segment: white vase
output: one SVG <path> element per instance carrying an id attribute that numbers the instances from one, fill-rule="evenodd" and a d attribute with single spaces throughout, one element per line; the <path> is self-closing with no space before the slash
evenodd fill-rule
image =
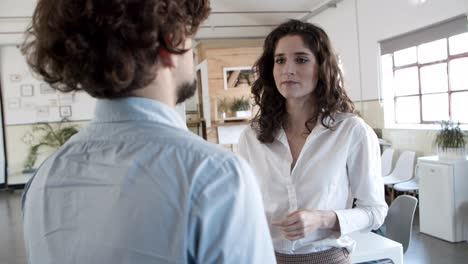
<path id="1" fill-rule="evenodd" d="M 247 118 L 251 117 L 251 112 L 250 110 L 247 110 L 243 111 L 237 111 L 235 112 L 236 116 L 236 117 L 241 118 Z"/>
<path id="2" fill-rule="evenodd" d="M 221 114 L 221 118 L 222 120 L 226 119 L 226 112 L 222 112 Z"/>
<path id="3" fill-rule="evenodd" d="M 453 160 L 464 159 L 466 155 L 465 148 L 445 148 L 447 149 L 438 148 L 438 153 L 439 159 Z"/>

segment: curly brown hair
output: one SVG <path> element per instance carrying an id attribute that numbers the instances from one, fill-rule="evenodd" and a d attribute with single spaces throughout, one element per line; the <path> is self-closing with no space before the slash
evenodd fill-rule
<path id="1" fill-rule="evenodd" d="M 162 48 L 173 54 L 181 54 L 188 51 L 177 47 L 184 42 L 186 37 L 192 36 L 210 12 L 210 0 L 54 0 L 39 0 L 32 18 L 32 24 L 26 31 L 26 39 L 21 48 L 32 70 L 42 76 L 46 82 L 56 89 L 65 92 L 84 90 L 92 96 L 99 98 L 117 98 L 129 96 L 132 91 L 142 88 L 150 83 L 156 76 L 155 66 Z"/>
<path id="2" fill-rule="evenodd" d="M 267 36 L 264 43 L 263 53 L 254 65 L 254 69 L 258 74 L 258 78 L 252 86 L 252 92 L 254 96 L 255 102 L 260 108 L 252 122 L 252 126 L 257 134 L 257 138 L 263 143 L 269 143 L 273 142 L 275 133 L 279 130 L 285 121 L 287 116 L 286 114 L 285 99 L 279 92 L 276 86 L 273 75 L 274 61 L 274 54 L 278 41 L 282 38 L 286 36 L 296 35 L 301 37 L 304 43 L 312 52 L 316 57 L 318 68 L 318 80 L 317 85 L 312 94 L 317 104 L 315 106 L 317 110 L 321 110 L 319 115 L 310 119 L 305 123 L 306 128 L 310 133 L 318 117 L 324 127 L 331 129 L 331 126 L 327 120 L 333 120 L 334 113 L 341 112 L 355 113 L 355 109 L 354 104 L 347 95 L 343 85 L 342 73 L 339 67 L 329 39 L 324 30 L 315 25 L 297 20 L 290 20 L 280 25 Z"/>

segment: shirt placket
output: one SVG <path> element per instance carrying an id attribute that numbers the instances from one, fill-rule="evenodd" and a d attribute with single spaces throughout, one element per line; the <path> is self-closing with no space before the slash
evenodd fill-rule
<path id="1" fill-rule="evenodd" d="M 281 177 L 283 183 L 286 188 L 288 205 L 288 214 L 292 213 L 298 209 L 297 195 L 293 179 L 292 170 L 291 172 L 292 157 L 288 143 L 284 131 L 281 131 L 281 135 L 279 136 L 279 140 L 284 146 L 286 151 L 284 156 L 280 159 L 281 165 L 283 163 L 281 176 L 282 174 L 285 177 Z M 290 252 L 288 253 L 293 255 L 296 241 L 291 241 L 286 239 L 282 241 L 284 251 L 285 250 Z"/>
<path id="2" fill-rule="evenodd" d="M 289 181 L 287 185 L 287 189 L 289 205 L 289 213 L 291 213 L 297 210 L 298 209 L 297 204 L 297 196 L 295 188 L 290 178 Z"/>

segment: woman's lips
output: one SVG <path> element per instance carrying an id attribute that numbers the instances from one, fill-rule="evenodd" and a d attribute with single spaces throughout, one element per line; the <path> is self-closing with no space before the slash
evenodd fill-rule
<path id="1" fill-rule="evenodd" d="M 284 85 L 289 85 L 298 84 L 298 82 L 292 81 L 284 81 L 280 83 Z"/>

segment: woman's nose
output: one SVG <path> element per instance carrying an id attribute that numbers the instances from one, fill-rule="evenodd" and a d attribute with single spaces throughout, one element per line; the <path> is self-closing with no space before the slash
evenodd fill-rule
<path id="1" fill-rule="evenodd" d="M 291 75 L 295 74 L 296 70 L 294 63 L 285 62 L 283 70 L 283 73 L 287 75 Z"/>

